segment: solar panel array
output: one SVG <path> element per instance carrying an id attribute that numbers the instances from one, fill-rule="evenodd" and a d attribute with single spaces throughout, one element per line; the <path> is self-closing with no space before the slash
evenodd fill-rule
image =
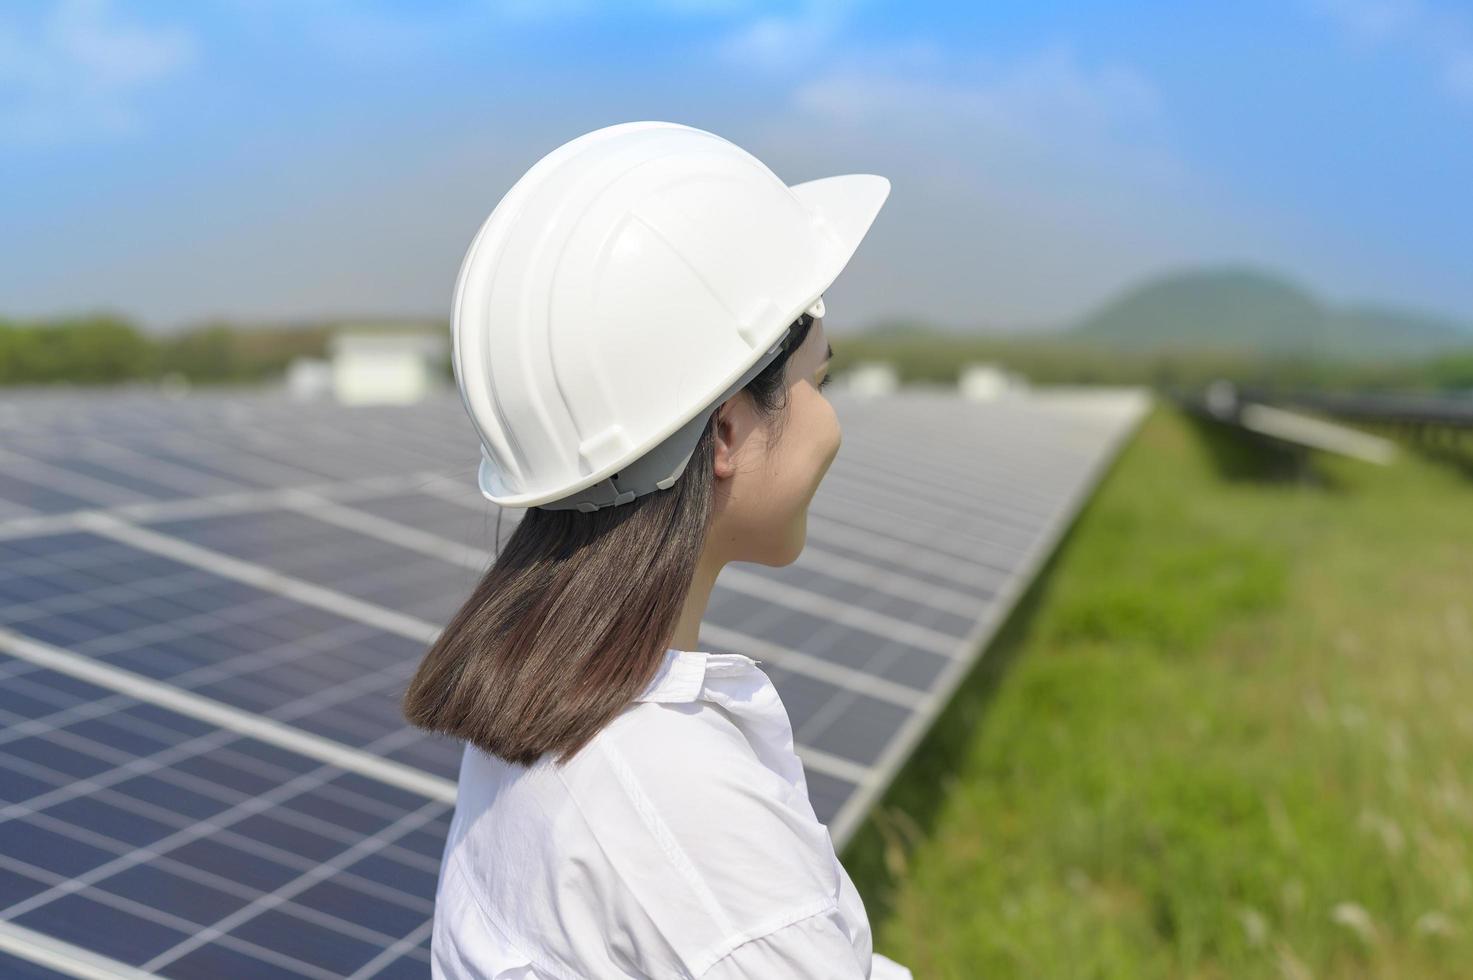
<path id="1" fill-rule="evenodd" d="M 472 589 L 497 549 L 498 513 L 474 488 L 478 447 L 453 389 L 409 407 L 298 402 L 267 392 L 229 390 L 170 398 L 153 392 L 29 391 L 7 395 L 0 414 L 0 974 L 325 977 L 427 977 L 433 895 L 462 746 L 405 725 L 398 700 L 424 649 Z M 834 393 L 845 442 L 809 509 L 807 549 L 793 566 L 728 565 L 717 584 L 701 628 L 701 649 L 744 652 L 763 661 L 790 714 L 815 809 L 841 848 L 946 701 L 1150 404 L 1142 389 L 1056 389 L 974 403 L 939 389 L 906 389 L 883 398 Z M 505 511 L 498 528 L 503 542 L 523 512 Z"/>

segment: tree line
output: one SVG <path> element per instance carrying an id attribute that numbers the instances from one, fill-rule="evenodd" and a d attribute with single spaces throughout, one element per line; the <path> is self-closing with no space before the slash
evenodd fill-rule
<path id="1" fill-rule="evenodd" d="M 212 321 L 171 333 L 145 331 L 124 317 L 107 313 L 28 321 L 0 319 L 0 385 L 93 384 L 101 385 L 156 381 L 173 375 L 197 384 L 243 384 L 278 381 L 295 357 L 327 358 L 328 343 L 339 324 L 324 323 L 257 326 Z M 448 377 L 451 365 L 447 355 L 444 368 Z"/>
<path id="2" fill-rule="evenodd" d="M 1057 337 L 952 333 L 891 325 L 889 329 L 867 333 L 835 333 L 835 375 L 860 361 L 881 360 L 894 364 L 902 382 L 954 383 L 963 364 L 992 360 L 1038 384 L 1133 384 L 1193 386 L 1221 377 L 1245 384 L 1351 390 L 1473 390 L 1473 345 L 1466 351 L 1415 359 L 1336 360 L 1191 350 L 1121 353 Z M 145 331 L 121 315 L 95 314 L 34 321 L 0 320 L 0 385 L 92 384 L 101 385 L 158 381 L 171 376 L 196 384 L 244 384 L 277 382 L 296 357 L 325 358 L 338 323 L 251 325 L 216 321 L 169 333 Z M 441 366 L 447 378 L 452 377 L 449 355 Z M 431 327 L 448 333 L 448 323 Z"/>

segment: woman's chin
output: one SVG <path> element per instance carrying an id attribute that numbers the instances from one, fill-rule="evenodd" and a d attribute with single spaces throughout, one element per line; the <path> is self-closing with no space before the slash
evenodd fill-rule
<path id="1" fill-rule="evenodd" d="M 807 525 L 806 518 L 807 514 L 805 509 L 790 538 L 790 546 L 785 560 L 780 563 L 784 566 L 789 565 L 796 561 L 806 546 L 806 533 Z"/>

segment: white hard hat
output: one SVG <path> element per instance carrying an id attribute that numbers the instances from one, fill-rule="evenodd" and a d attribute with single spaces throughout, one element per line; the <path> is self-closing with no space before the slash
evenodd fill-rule
<path id="1" fill-rule="evenodd" d="M 776 357 L 791 325 L 804 313 L 823 316 L 822 294 L 845 267 L 889 193 L 889 180 L 870 174 L 839 175 L 787 186 L 755 156 L 713 133 L 676 123 L 642 120 L 609 126 L 571 140 L 544 156 L 511 187 L 482 225 L 465 255 L 456 284 L 452 311 L 453 367 L 464 403 L 482 444 L 478 483 L 483 496 L 501 506 L 594 511 L 673 484 L 683 471 L 711 413 Z"/>

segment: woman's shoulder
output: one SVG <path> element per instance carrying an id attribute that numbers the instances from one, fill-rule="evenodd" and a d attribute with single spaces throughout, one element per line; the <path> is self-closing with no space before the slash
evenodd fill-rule
<path id="1" fill-rule="evenodd" d="M 697 974 L 740 942 L 771 929 L 776 921 L 826 908 L 839 899 L 841 871 L 827 829 L 813 817 L 811 806 L 797 804 L 789 781 L 765 765 L 734 720 L 716 703 L 696 701 L 674 704 L 647 702 L 632 706 L 564 766 L 546 758 L 497 786 L 461 787 L 464 798 L 481 802 L 465 815 L 475 826 L 462 852 L 482 891 L 513 936 L 549 935 L 530 915 L 542 908 L 559 920 L 597 923 L 589 932 L 607 938 L 610 956 L 648 957 L 661 940 L 672 944 L 658 954 Z M 548 949 L 548 957 L 568 963 L 587 961 L 592 951 L 570 934 L 568 940 L 583 949 Z M 472 766 L 462 772 L 480 784 L 488 778 Z"/>
<path id="2" fill-rule="evenodd" d="M 749 720 L 710 700 L 698 700 L 686 703 L 643 703 L 632 706 L 601 733 L 590 761 L 593 776 L 604 781 L 612 774 L 625 795 L 645 797 L 674 822 L 702 823 L 725 814 L 747 812 L 750 820 L 781 819 L 799 829 L 820 828 L 808 799 L 802 765 L 790 743 L 779 744 L 754 732 Z"/>

